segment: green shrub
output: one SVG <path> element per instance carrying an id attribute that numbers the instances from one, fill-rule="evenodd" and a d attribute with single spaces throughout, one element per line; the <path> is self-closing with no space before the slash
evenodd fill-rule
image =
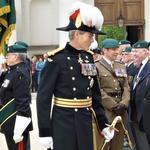
<path id="1" fill-rule="evenodd" d="M 112 26 L 103 26 L 102 31 L 106 33 L 106 35 L 99 35 L 98 38 L 99 47 L 101 45 L 101 41 L 105 39 L 106 38 L 111 38 L 115 39 L 119 41 L 125 39 L 126 39 L 127 33 L 124 27 Z"/>

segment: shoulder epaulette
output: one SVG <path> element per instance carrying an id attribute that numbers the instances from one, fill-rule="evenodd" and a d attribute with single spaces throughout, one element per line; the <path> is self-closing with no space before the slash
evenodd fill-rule
<path id="1" fill-rule="evenodd" d="M 93 55 L 95 53 L 93 51 L 89 50 L 85 51 Z"/>
<path id="2" fill-rule="evenodd" d="M 63 50 L 65 48 L 58 48 L 53 50 L 52 50 L 48 52 L 47 53 L 48 57 L 52 56 L 59 52 Z"/>

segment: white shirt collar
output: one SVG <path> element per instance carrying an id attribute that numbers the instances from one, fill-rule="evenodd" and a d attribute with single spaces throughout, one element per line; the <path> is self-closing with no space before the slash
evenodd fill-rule
<path id="1" fill-rule="evenodd" d="M 149 60 L 147 56 L 142 62 L 142 67 L 144 65 L 145 67 L 145 65 L 148 61 Z"/>
<path id="2" fill-rule="evenodd" d="M 148 62 L 149 58 L 147 57 L 142 61 L 142 65 L 138 73 L 137 77 L 139 77 L 139 75 L 146 64 Z"/>

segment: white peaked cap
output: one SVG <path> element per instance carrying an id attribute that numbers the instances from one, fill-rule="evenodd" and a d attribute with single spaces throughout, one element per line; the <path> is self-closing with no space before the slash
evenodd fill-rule
<path id="1" fill-rule="evenodd" d="M 65 27 L 60 27 L 55 29 L 62 31 L 79 30 L 87 32 L 90 32 L 94 34 L 98 34 L 105 35 L 105 33 L 101 31 L 102 25 L 104 21 L 103 15 L 102 14 L 100 10 L 96 7 L 92 5 L 81 2 L 74 2 L 70 10 L 69 17 L 69 24 Z"/>
<path id="2" fill-rule="evenodd" d="M 80 9 L 81 21 L 82 19 L 83 24 L 88 26 L 92 25 L 90 26 L 94 26 L 97 28 L 95 29 L 101 30 L 104 20 L 104 18 L 100 10 L 101 9 L 99 9 L 96 7 L 92 5 L 86 3 L 80 2 L 75 2 L 72 6 L 70 11 L 70 15 L 72 15 L 76 10 Z"/>

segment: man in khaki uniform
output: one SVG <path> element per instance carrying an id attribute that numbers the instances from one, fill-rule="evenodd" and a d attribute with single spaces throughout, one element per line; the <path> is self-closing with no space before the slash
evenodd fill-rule
<path id="1" fill-rule="evenodd" d="M 119 44 L 118 46 L 118 41 L 113 39 L 105 39 L 102 43 L 102 50 L 104 54 L 102 59 L 100 61 L 96 62 L 96 65 L 98 73 L 98 77 L 99 83 L 101 87 L 102 99 L 102 103 L 105 109 L 106 115 L 108 118 L 110 124 L 116 116 L 120 115 L 123 119 L 125 121 L 127 117 L 127 113 L 126 110 L 128 106 L 130 98 L 130 92 L 127 77 L 125 65 L 117 61 L 115 61 L 118 54 L 118 50 Z M 121 123 L 117 123 L 116 127 L 119 131 L 119 133 L 115 133 L 115 135 L 111 142 L 105 146 L 105 150 L 110 148 L 112 150 L 122 150 L 123 144 L 124 132 Z"/>

